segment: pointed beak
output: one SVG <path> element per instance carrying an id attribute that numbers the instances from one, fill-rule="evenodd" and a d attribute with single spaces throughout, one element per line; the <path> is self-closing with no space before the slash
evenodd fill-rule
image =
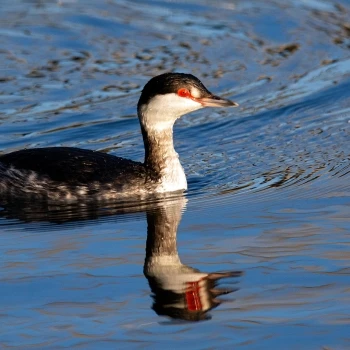
<path id="1" fill-rule="evenodd" d="M 195 99 L 205 107 L 238 107 L 239 105 L 238 103 L 219 97 L 220 96 L 211 95 L 210 97 L 202 98 Z"/>

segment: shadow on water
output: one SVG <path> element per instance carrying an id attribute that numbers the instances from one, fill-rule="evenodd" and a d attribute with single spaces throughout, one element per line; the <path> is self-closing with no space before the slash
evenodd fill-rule
<path id="1" fill-rule="evenodd" d="M 88 203 L 83 206 L 78 204 L 67 206 L 54 206 L 43 202 L 34 204 L 34 202 L 14 201 L 5 203 L 4 208 L 0 213 L 0 217 L 8 219 L 7 226 L 13 220 L 19 220 L 26 223 L 39 222 L 61 224 L 73 224 L 84 225 L 85 220 L 93 220 L 106 219 L 115 221 L 126 217 L 130 220 L 134 220 L 135 216 L 146 213 L 147 221 L 147 230 L 146 253 L 144 264 L 144 274 L 148 281 L 152 293 L 153 303 L 152 308 L 159 316 L 167 316 L 174 320 L 195 321 L 201 321 L 211 319 L 208 312 L 222 303 L 218 296 L 229 294 L 239 289 L 230 287 L 218 288 L 219 280 L 234 278 L 241 276 L 243 271 L 209 272 L 204 272 L 181 263 L 177 248 L 177 233 L 181 218 L 186 206 L 187 199 L 183 196 L 177 196 L 157 201 L 140 203 L 130 203 L 126 206 L 110 203 L 106 206 L 101 203 Z M 55 224 L 51 228 L 55 228 Z"/>

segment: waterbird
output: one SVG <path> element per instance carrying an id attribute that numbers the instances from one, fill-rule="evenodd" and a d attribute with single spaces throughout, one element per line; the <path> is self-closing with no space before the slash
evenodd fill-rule
<path id="1" fill-rule="evenodd" d="M 138 162 L 97 151 L 70 147 L 53 147 L 25 149 L 6 154 L 0 156 L 0 194 L 12 197 L 37 196 L 53 200 L 77 200 L 85 198 L 102 199 L 114 199 L 131 197 L 146 198 L 149 194 L 154 195 L 187 190 L 187 182 L 185 173 L 173 144 L 173 127 L 176 120 L 187 113 L 206 107 L 237 107 L 238 103 L 229 100 L 212 94 L 197 77 L 190 74 L 180 73 L 165 73 L 154 77 L 147 82 L 142 91 L 137 107 L 137 111 L 142 133 L 145 151 L 144 163 Z"/>

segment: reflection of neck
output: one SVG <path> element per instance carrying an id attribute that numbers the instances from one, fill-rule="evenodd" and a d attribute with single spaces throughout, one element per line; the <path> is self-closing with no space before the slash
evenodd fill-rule
<path id="1" fill-rule="evenodd" d="M 145 264 L 144 268 L 145 272 L 150 273 L 155 268 L 170 265 L 181 265 L 177 250 L 176 233 L 182 216 L 183 200 L 176 204 L 162 207 L 147 213 L 147 219 L 148 227 L 147 231 L 146 254 Z"/>

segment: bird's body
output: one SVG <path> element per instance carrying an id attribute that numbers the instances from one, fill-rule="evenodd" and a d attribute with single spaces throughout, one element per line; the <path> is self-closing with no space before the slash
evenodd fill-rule
<path id="1" fill-rule="evenodd" d="M 76 200 L 82 197 L 90 196 L 96 199 L 109 199 L 128 196 L 132 194 L 143 197 L 147 191 L 146 184 L 157 183 L 157 176 L 151 171 L 147 171 L 145 166 L 141 163 L 99 152 L 69 147 L 51 147 L 44 148 L 21 150 L 0 157 L 0 193 L 32 195 L 58 200 Z"/>
<path id="2" fill-rule="evenodd" d="M 138 112 L 145 148 L 145 162 L 141 163 L 100 152 L 69 147 L 53 147 L 21 150 L 0 156 L 0 195 L 15 196 L 13 197 L 31 196 L 47 198 L 57 201 L 62 200 L 79 200 L 80 198 L 113 199 L 131 197 L 145 198 L 151 194 L 157 194 L 187 190 L 186 177 L 173 144 L 173 125 L 179 117 L 194 110 L 208 106 L 237 106 L 234 102 L 220 98 L 211 94 L 198 79 L 191 75 L 178 73 L 168 73 L 153 78 L 145 85 L 138 104 Z"/>

